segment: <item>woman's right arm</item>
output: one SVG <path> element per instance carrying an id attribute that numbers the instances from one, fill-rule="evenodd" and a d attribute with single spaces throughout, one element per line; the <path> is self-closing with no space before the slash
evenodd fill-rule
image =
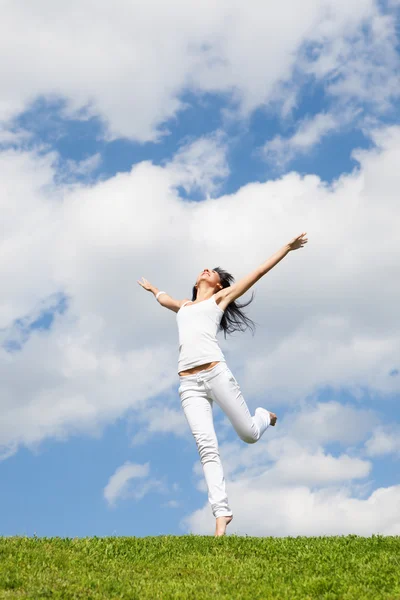
<path id="1" fill-rule="evenodd" d="M 154 286 L 143 277 L 142 276 L 142 280 L 136 282 L 143 287 L 147 291 L 151 292 L 157 299 L 160 304 L 165 307 L 177 313 L 181 306 L 186 300 L 176 300 L 170 296 L 164 291 L 160 292 L 159 289 Z"/>

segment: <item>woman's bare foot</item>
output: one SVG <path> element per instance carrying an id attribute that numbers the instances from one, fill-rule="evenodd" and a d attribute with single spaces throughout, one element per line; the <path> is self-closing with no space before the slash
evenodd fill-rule
<path id="1" fill-rule="evenodd" d="M 268 411 L 270 416 L 270 424 L 271 426 L 275 426 L 277 419 L 277 415 L 275 413 Z"/>
<path id="2" fill-rule="evenodd" d="M 224 516 L 216 518 L 216 524 L 215 537 L 220 537 L 224 535 L 225 535 L 226 528 L 228 524 L 232 521 L 233 517 L 234 516 Z"/>

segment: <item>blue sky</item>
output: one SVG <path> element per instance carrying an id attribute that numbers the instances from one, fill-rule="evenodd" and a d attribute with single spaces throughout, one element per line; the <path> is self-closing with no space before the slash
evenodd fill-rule
<path id="1" fill-rule="evenodd" d="M 17 116 L 12 123 L 14 130 L 22 129 L 31 133 L 33 144 L 42 143 L 57 151 L 61 160 L 82 161 L 97 153 L 101 155 L 101 165 L 92 173 L 93 177 L 104 178 L 111 177 L 119 172 L 130 170 L 134 164 L 146 160 L 161 164 L 170 159 L 180 147 L 189 141 L 222 130 L 229 140 L 228 155 L 230 174 L 223 182 L 221 193 L 232 193 L 249 182 L 264 181 L 282 174 L 282 169 L 264 160 L 259 153 L 260 147 L 279 134 L 289 138 L 302 120 L 330 109 L 331 101 L 325 97 L 323 87 L 310 82 L 289 120 L 281 119 L 272 109 L 260 108 L 251 113 L 246 120 L 227 122 L 223 112 L 229 105 L 229 99 L 207 94 L 200 98 L 193 94 L 184 94 L 183 101 L 186 107 L 173 118 L 166 122 L 164 129 L 167 133 L 157 142 L 140 143 L 129 139 L 117 139 L 109 141 L 104 136 L 104 123 L 96 117 L 85 120 L 63 117 L 63 100 L 51 101 L 41 98 L 34 102 L 27 111 Z M 330 182 L 342 174 L 354 169 L 357 163 L 351 156 L 353 148 L 368 148 L 372 144 L 356 123 L 351 123 L 343 130 L 333 131 L 307 152 L 293 157 L 285 166 L 285 171 L 293 169 L 302 174 L 315 173 L 325 181 Z M 388 122 L 398 122 L 398 116 L 396 112 L 388 118 Z M 190 196 L 191 201 L 201 199 Z"/>
<path id="2" fill-rule="evenodd" d="M 242 55 L 247 57 L 248 70 L 223 42 L 229 37 L 215 14 L 213 61 L 201 63 L 204 47 L 191 67 L 180 66 L 181 52 L 165 31 L 166 67 L 147 78 L 153 67 L 148 56 L 153 28 L 148 43 L 135 49 L 137 31 L 132 23 L 132 51 L 143 52 L 143 73 L 132 66 L 103 71 L 89 51 L 83 50 L 82 79 L 67 59 L 59 65 L 61 77 L 52 77 L 38 55 L 36 79 L 12 82 L 11 71 L 22 74 L 23 57 L 11 52 L 10 64 L 0 66 L 14 88 L 4 93 L 3 106 L 19 105 L 0 114 L 0 171 L 6 177 L 4 255 L 5 296 L 1 311 L 4 428 L 0 430 L 1 449 L 0 535 L 81 536 L 211 533 L 212 524 L 194 442 L 179 410 L 174 313 L 164 312 L 134 282 L 144 274 L 162 289 L 170 276 L 171 288 L 182 295 L 199 269 L 215 258 L 246 271 L 259 255 L 264 260 L 277 249 L 278 242 L 309 228 L 310 245 L 288 266 L 278 266 L 263 288 L 260 282 L 252 316 L 259 324 L 255 338 L 248 333 L 223 346 L 252 410 L 262 402 L 279 414 L 279 426 L 255 447 L 244 447 L 217 407 L 214 415 L 229 486 L 238 515 L 232 532 L 267 535 L 400 533 L 399 438 L 399 336 L 393 321 L 400 292 L 393 275 L 398 253 L 394 196 L 397 189 L 396 157 L 400 152 L 398 93 L 394 82 L 398 74 L 397 5 L 359 2 L 359 15 L 343 7 L 333 16 L 310 14 L 314 38 L 298 26 L 284 28 L 276 55 L 282 74 L 275 76 L 271 49 L 260 31 L 254 31 L 255 46 L 270 55 L 265 67 L 247 37 L 251 23 L 243 23 Z M 105 491 L 115 473 L 126 463 L 148 467 L 148 474 L 131 478 L 114 491 L 114 503 L 107 500 Z M 182 44 L 212 43 L 183 18 Z M 282 499 L 291 495 L 305 506 L 298 522 Z M 75 51 L 61 29 L 59 47 L 53 39 L 55 56 Z M 278 17 L 273 4 L 253 2 L 262 19 Z M 125 29 L 123 3 L 117 3 L 113 35 Z M 50 14 L 28 46 L 53 27 Z M 11 10 L 7 23 L 20 19 L 24 29 L 29 15 Z M 315 499 L 315 516 L 308 515 L 304 493 Z M 203 212 L 187 218 L 183 208 L 198 204 Z M 279 503 L 282 507 L 273 527 L 266 517 Z M 109 39 L 110 64 L 122 60 Z M 211 224 L 217 209 L 224 234 Z M 87 47 L 102 32 L 95 23 Z M 372 496 L 377 490 L 388 504 L 373 503 Z M 152 105 L 160 89 L 166 97 Z M 374 510 L 388 515 L 376 522 Z M 329 525 L 324 511 L 333 510 Z M 335 512 L 340 497 L 343 512 Z M 107 22 L 107 8 L 99 12 Z M 371 234 L 379 249 L 371 248 Z M 132 86 L 136 76 L 142 87 Z"/>

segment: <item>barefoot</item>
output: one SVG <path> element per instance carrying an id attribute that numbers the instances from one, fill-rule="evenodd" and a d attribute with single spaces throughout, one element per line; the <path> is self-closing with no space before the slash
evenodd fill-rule
<path id="1" fill-rule="evenodd" d="M 271 426 L 275 426 L 277 419 L 277 415 L 275 413 L 268 411 L 270 416 L 270 424 Z"/>
<path id="2" fill-rule="evenodd" d="M 224 535 L 225 535 L 226 528 L 228 524 L 232 521 L 233 517 L 234 516 L 224 516 L 216 518 L 216 524 L 215 537 L 220 537 Z"/>

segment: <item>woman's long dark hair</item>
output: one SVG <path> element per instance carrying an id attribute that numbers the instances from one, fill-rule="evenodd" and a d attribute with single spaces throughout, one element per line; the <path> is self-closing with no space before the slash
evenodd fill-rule
<path id="1" fill-rule="evenodd" d="M 243 332 L 248 328 L 250 328 L 254 336 L 255 327 L 255 323 L 249 318 L 245 314 L 242 310 L 252 302 L 254 298 L 254 293 L 252 293 L 251 299 L 247 302 L 243 304 L 234 301 L 229 304 L 225 310 L 220 325 L 220 330 L 223 330 L 225 339 L 227 335 L 239 331 Z M 229 287 L 234 281 L 234 277 L 229 273 L 219 267 L 213 268 L 220 276 L 221 285 L 225 288 Z M 197 288 L 193 285 L 192 296 L 192 301 L 195 301 L 197 297 Z"/>

